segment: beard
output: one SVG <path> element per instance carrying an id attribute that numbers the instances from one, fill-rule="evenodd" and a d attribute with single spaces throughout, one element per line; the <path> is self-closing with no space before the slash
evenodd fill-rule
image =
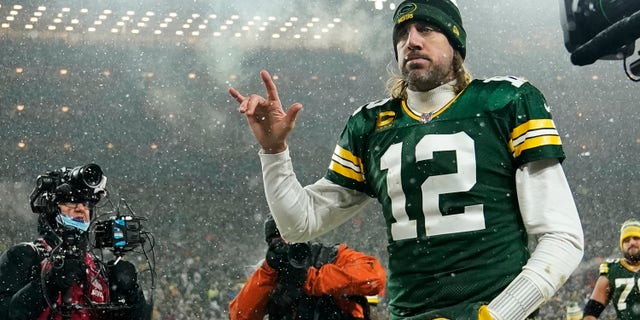
<path id="1" fill-rule="evenodd" d="M 454 79 L 451 65 L 445 66 L 439 65 L 435 65 L 431 68 L 427 70 L 423 69 L 412 69 L 405 64 L 402 73 L 408 85 L 409 89 L 422 92 L 428 91 L 437 87 Z"/>
<path id="2" fill-rule="evenodd" d="M 624 252 L 624 258 L 628 261 L 634 263 L 634 264 L 640 262 L 640 251 L 636 251 L 636 253 L 631 253 L 630 250 L 628 250 Z"/>

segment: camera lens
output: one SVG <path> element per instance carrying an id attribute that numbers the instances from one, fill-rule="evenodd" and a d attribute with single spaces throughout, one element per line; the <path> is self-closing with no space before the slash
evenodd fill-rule
<path id="1" fill-rule="evenodd" d="M 98 165 L 94 164 L 90 164 L 72 169 L 69 175 L 71 183 L 77 186 L 82 187 L 96 187 L 101 183 L 103 173 L 101 169 Z"/>
<path id="2" fill-rule="evenodd" d="M 85 166 L 83 171 L 82 174 L 83 179 L 87 185 L 92 186 L 96 186 L 101 182 L 102 178 L 102 171 L 100 167 L 94 164 L 90 164 L 90 165 Z"/>
<path id="3" fill-rule="evenodd" d="M 288 253 L 289 260 L 291 265 L 296 268 L 306 268 L 308 265 L 308 261 L 311 253 L 311 249 L 307 243 L 296 243 L 290 245 Z"/>

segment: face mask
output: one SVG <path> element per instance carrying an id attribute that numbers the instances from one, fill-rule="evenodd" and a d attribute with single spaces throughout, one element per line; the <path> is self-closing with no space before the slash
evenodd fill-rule
<path id="1" fill-rule="evenodd" d="M 67 227 L 74 228 L 75 228 L 82 231 L 82 232 L 86 232 L 87 231 L 89 226 L 89 222 L 85 222 L 82 218 L 72 218 L 63 214 L 59 214 L 56 218 L 57 222 Z"/>

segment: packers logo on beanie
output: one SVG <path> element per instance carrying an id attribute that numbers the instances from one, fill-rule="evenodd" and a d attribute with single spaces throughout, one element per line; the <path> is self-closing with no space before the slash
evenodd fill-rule
<path id="1" fill-rule="evenodd" d="M 455 0 L 405 0 L 397 8 L 394 14 L 393 19 L 394 23 L 393 38 L 394 51 L 397 59 L 397 50 L 396 46 L 398 38 L 397 33 L 397 29 L 399 25 L 407 21 L 416 20 L 425 21 L 439 28 L 447 37 L 453 48 L 457 50 L 464 60 L 466 53 L 466 33 L 463 27 L 461 16 Z"/>
<path id="2" fill-rule="evenodd" d="M 620 247 L 622 250 L 623 246 L 623 243 L 625 239 L 633 236 L 638 237 L 640 237 L 640 221 L 632 219 L 633 220 L 628 220 L 624 222 L 621 228 L 620 235 Z"/>

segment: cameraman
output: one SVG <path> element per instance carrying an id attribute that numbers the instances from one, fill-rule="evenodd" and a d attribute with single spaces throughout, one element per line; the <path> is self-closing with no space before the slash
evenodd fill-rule
<path id="1" fill-rule="evenodd" d="M 349 248 L 344 244 L 329 246 L 318 243 L 304 243 L 288 244 L 281 237 L 274 220 L 270 217 L 265 223 L 265 235 L 269 248 L 264 262 L 248 280 L 238 294 L 229 304 L 230 320 L 245 319 L 262 319 L 268 314 L 270 320 L 291 319 L 317 319 L 321 320 L 336 319 L 368 319 L 368 306 L 365 295 L 383 294 L 386 282 L 386 275 L 383 267 L 377 259 Z"/>
<path id="2" fill-rule="evenodd" d="M 0 320 L 13 319 L 149 319 L 151 311 L 138 284 L 135 267 L 129 262 L 123 260 L 104 264 L 89 250 L 89 227 L 92 220 L 95 206 L 105 193 L 106 180 L 99 166 L 92 164 L 72 169 L 63 168 L 38 177 L 37 184 L 29 199 L 33 211 L 38 214 L 38 231 L 41 237 L 32 242 L 20 243 L 6 250 L 0 257 Z"/>

